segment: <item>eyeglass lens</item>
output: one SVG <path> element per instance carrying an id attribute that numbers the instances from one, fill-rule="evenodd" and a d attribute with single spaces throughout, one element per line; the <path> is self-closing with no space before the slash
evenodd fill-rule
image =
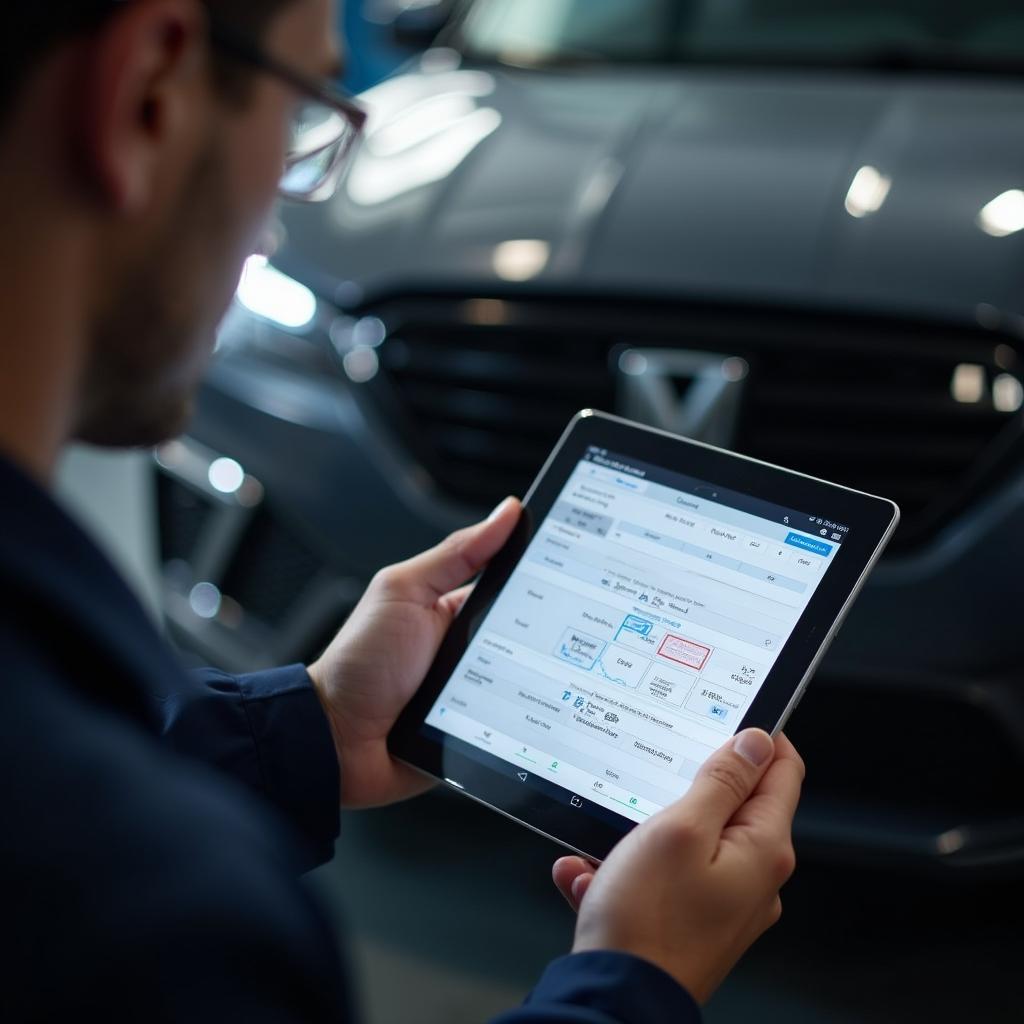
<path id="1" fill-rule="evenodd" d="M 355 140 L 357 129 L 341 113 L 323 104 L 311 102 L 302 105 L 297 111 L 292 125 L 285 170 L 280 185 L 280 192 L 289 197 L 310 200 L 326 198 L 335 186 L 346 154 Z"/>

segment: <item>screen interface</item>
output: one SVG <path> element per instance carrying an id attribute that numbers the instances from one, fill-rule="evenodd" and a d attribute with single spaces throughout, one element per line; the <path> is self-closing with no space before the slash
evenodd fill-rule
<path id="1" fill-rule="evenodd" d="M 577 466 L 429 712 L 425 723 L 501 760 L 525 783 L 532 774 L 564 788 L 576 808 L 590 802 L 639 822 L 686 792 L 701 763 L 734 733 L 847 535 L 848 527 L 817 515 L 786 508 L 592 447 Z"/>

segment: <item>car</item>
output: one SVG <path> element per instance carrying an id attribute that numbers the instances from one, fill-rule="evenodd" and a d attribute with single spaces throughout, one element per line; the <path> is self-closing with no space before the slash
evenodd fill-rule
<path id="1" fill-rule="evenodd" d="M 344 40 L 343 83 L 348 90 L 357 91 L 370 87 L 389 75 L 423 48 L 422 43 L 438 31 L 444 15 L 448 13 L 448 7 L 424 6 L 414 0 L 349 0 L 338 6 L 338 32 Z"/>
<path id="2" fill-rule="evenodd" d="M 802 851 L 825 859 L 966 873 L 1024 866 L 1024 682 L 1018 645 L 1024 548 L 1024 388 L 1024 17 L 1011 2 L 744 0 L 478 0 L 449 7 L 437 41 L 398 73 L 362 95 L 371 121 L 337 195 L 328 205 L 281 207 L 272 255 L 249 260 L 188 434 L 156 451 L 165 608 L 170 631 L 184 650 L 234 670 L 312 657 L 341 622 L 374 572 L 481 515 L 506 493 L 522 493 L 572 413 L 592 405 L 894 499 L 903 507 L 901 530 L 847 620 L 790 728 L 811 767 L 797 828 Z"/>

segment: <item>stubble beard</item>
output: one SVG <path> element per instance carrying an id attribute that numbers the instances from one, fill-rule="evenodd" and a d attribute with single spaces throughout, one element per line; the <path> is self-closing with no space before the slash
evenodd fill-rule
<path id="1" fill-rule="evenodd" d="M 78 440 L 107 447 L 148 447 L 180 434 L 192 415 L 197 391 L 214 346 L 216 327 L 224 310 L 216 308 L 215 287 L 201 277 L 206 267 L 215 280 L 225 276 L 224 262 L 233 258 L 227 237 L 231 232 L 228 197 L 223 164 L 214 146 L 198 166 L 144 256 L 136 261 L 117 290 L 117 298 L 97 320 L 82 382 L 75 435 Z"/>

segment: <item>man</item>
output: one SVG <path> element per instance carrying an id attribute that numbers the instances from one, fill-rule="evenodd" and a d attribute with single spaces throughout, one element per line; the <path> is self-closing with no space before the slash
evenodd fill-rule
<path id="1" fill-rule="evenodd" d="M 384 737 L 422 677 L 472 578 L 505 541 L 519 512 L 514 499 L 429 552 L 380 572 L 337 639 L 316 663 L 236 679 L 215 671 L 186 676 L 108 564 L 47 494 L 60 448 L 73 437 L 108 445 L 149 445 L 179 431 L 245 257 L 252 252 L 279 185 L 323 195 L 330 185 L 286 151 L 303 135 L 295 114 L 312 98 L 331 103 L 321 83 L 336 68 L 330 0 L 44 0 L 10 10 L 0 69 L 0 176 L 6 255 L 0 286 L 6 333 L 0 347 L 0 665 L 0 755 L 5 783 L 2 877 L 6 948 L 0 1010 L 3 1020 L 81 1019 L 337 1021 L 348 1019 L 346 992 L 330 932 L 296 880 L 299 872 L 330 858 L 340 802 L 353 808 L 403 799 L 425 789 L 425 780 L 388 758 Z M 573 953 L 552 964 L 524 1005 L 501 1018 L 504 1022 L 690 1021 L 738 957 L 780 913 L 778 890 L 793 869 L 790 829 L 803 769 L 789 742 L 751 729 L 712 757 L 686 797 L 632 832 L 599 869 L 571 856 L 555 863 L 555 882 L 579 914 Z M 338 157 L 359 116 L 337 101 Z"/>

